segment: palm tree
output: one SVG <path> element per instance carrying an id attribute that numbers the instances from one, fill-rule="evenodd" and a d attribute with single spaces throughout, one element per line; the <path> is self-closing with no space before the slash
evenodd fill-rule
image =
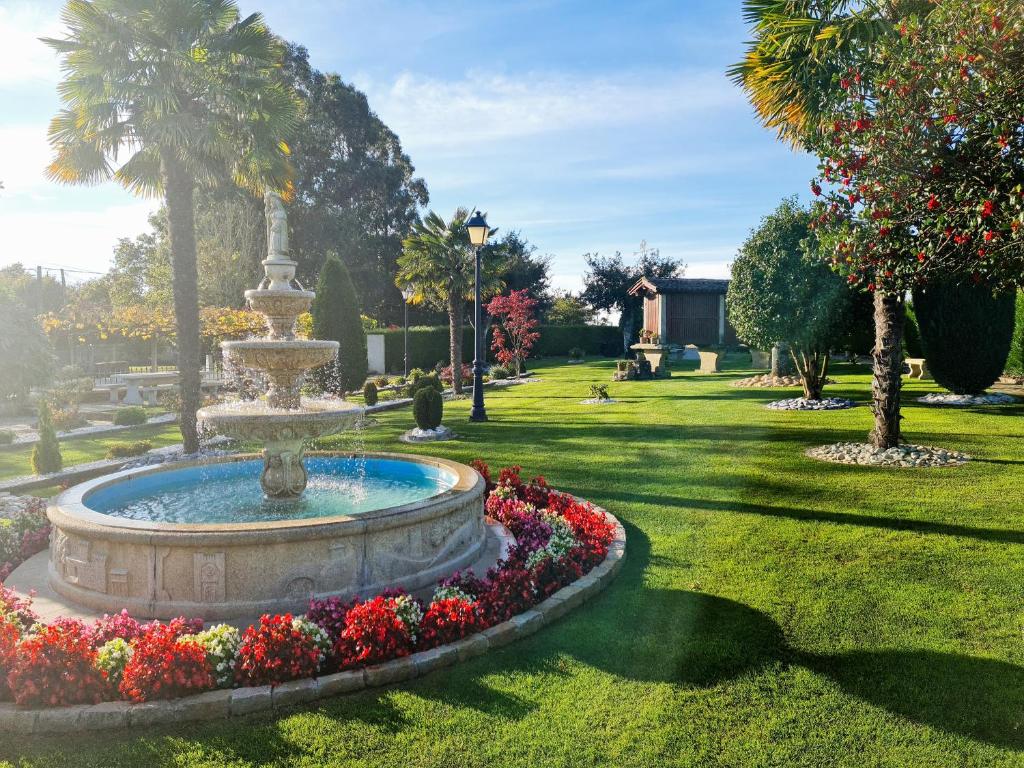
<path id="1" fill-rule="evenodd" d="M 781 139 L 796 147 L 804 147 L 807 140 L 821 128 L 831 100 L 838 92 L 840 76 L 854 66 L 860 73 L 871 69 L 873 49 L 880 39 L 895 32 L 899 20 L 913 13 L 926 13 L 931 6 L 929 0 L 744 0 L 744 17 L 755 33 L 743 60 L 729 68 L 728 75 L 745 91 L 764 125 L 777 131 Z M 875 425 L 869 437 L 875 448 L 892 448 L 900 439 L 900 398 L 904 309 L 903 296 L 875 292 L 874 296 L 875 314 L 875 334 L 873 386 Z"/>
<path id="2" fill-rule="evenodd" d="M 427 303 L 448 313 L 450 330 L 450 356 L 453 374 L 453 388 L 456 393 L 462 393 L 461 375 L 463 322 L 466 301 L 473 299 L 475 286 L 475 257 L 465 225 L 470 213 L 467 208 L 459 207 L 448 222 L 432 210 L 422 222 L 414 224 L 412 234 L 403 241 L 403 252 L 398 260 L 397 286 L 412 285 L 414 290 L 413 303 Z M 497 275 L 502 265 L 485 261 L 482 277 L 482 294 L 494 294 L 501 290 L 502 284 Z"/>
<path id="3" fill-rule="evenodd" d="M 164 197 L 173 267 L 173 291 L 182 400 L 181 429 L 186 453 L 199 450 L 195 413 L 200 404 L 200 339 L 193 195 L 196 188 L 229 179 L 258 195 L 266 186 L 287 193 L 291 186 L 286 139 L 297 120 L 297 98 L 277 75 L 282 50 L 257 13 L 242 19 L 233 0 L 68 0 L 61 17 L 69 32 L 64 38 L 43 40 L 63 56 L 64 79 L 58 90 L 65 107 L 52 119 L 48 136 L 57 156 L 47 170 L 49 178 L 66 184 L 95 184 L 112 177 L 136 195 Z"/>

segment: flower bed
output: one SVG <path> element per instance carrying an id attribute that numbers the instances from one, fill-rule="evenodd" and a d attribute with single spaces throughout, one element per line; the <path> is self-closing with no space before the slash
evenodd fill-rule
<path id="1" fill-rule="evenodd" d="M 26 713 L 23 708 L 106 702 L 90 728 L 126 725 L 128 702 L 146 702 L 188 696 L 184 701 L 202 700 L 190 694 L 206 691 L 227 710 L 229 700 L 245 700 L 245 688 L 256 698 L 290 701 L 289 692 L 306 691 L 293 701 L 309 700 L 309 690 L 340 692 L 347 687 L 388 683 L 472 654 L 468 649 L 504 643 L 564 613 L 611 578 L 624 551 L 624 534 L 615 519 L 588 503 L 551 489 L 541 477 L 524 483 L 518 466 L 503 470 L 494 484 L 486 465 L 475 462 L 488 484 L 487 512 L 510 529 L 517 540 L 502 560 L 481 577 L 467 570 L 442 581 L 427 604 L 398 589 L 364 601 L 313 600 L 305 617 L 263 615 L 259 623 L 241 632 L 223 624 L 203 631 L 201 621 L 180 619 L 141 625 L 125 613 L 89 624 L 63 618 L 44 626 L 36 622 L 28 605 L 0 587 L 0 668 L 7 672 L 0 681 L 0 699 L 13 700 L 18 707 L 0 705 L 0 730 L 60 729 L 44 710 Z M 601 572 L 571 589 L 563 589 L 601 565 Z M 16 718 L 21 713 L 38 716 L 45 727 Z M 607 557 L 614 542 L 617 558 Z M 73 717 L 67 727 L 82 724 Z"/>
<path id="2" fill-rule="evenodd" d="M 20 497 L 6 497 L 18 503 L 10 503 L 10 513 L 0 514 L 0 583 L 4 582 L 9 575 L 24 561 L 47 547 L 50 530 L 50 525 L 45 513 L 46 504 L 43 499 Z"/>

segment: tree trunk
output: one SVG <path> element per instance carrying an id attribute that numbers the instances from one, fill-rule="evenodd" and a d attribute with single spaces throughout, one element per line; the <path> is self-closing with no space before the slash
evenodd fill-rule
<path id="1" fill-rule="evenodd" d="M 902 340 L 905 310 L 902 295 L 886 295 L 876 291 L 874 298 L 875 344 L 873 351 L 873 379 L 872 388 L 875 425 L 869 436 L 870 441 L 876 449 L 886 449 L 897 446 L 900 440 L 900 393 L 902 381 Z"/>
<path id="2" fill-rule="evenodd" d="M 462 376 L 462 360 L 463 320 L 464 302 L 460 297 L 453 296 L 449 298 L 450 352 L 453 391 L 457 394 L 463 393 Z"/>
<path id="3" fill-rule="evenodd" d="M 623 352 L 624 356 L 629 355 L 630 347 L 634 340 L 634 330 L 635 326 L 632 314 L 625 309 L 621 318 L 623 339 Z"/>
<path id="4" fill-rule="evenodd" d="M 823 355 L 819 350 L 800 350 L 799 356 L 791 346 L 790 350 L 797 372 L 800 376 L 803 390 L 803 395 L 806 400 L 821 400 L 825 379 L 825 375 L 827 371 L 827 353 Z"/>
<path id="5" fill-rule="evenodd" d="M 200 371 L 201 351 L 199 315 L 197 262 L 193 200 L 194 182 L 172 150 L 161 150 L 161 165 L 167 210 L 169 240 L 172 259 L 173 289 L 181 399 L 180 428 L 185 453 L 198 452 L 199 446 L 196 413 L 201 404 L 201 375 Z"/>

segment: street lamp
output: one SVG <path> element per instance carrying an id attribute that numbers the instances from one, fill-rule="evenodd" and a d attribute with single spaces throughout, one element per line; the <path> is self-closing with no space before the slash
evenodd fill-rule
<path id="1" fill-rule="evenodd" d="M 404 301 L 404 377 L 408 377 L 409 371 L 408 342 L 408 332 L 409 328 L 408 319 L 408 309 L 409 303 L 415 294 L 415 287 L 411 284 L 407 284 L 400 290 Z"/>
<path id="2" fill-rule="evenodd" d="M 487 421 L 487 417 L 484 404 L 483 383 L 484 361 L 482 318 L 481 293 L 481 250 L 491 232 L 484 215 L 477 210 L 466 223 L 466 226 L 471 244 L 475 250 L 475 294 L 473 384 L 473 401 L 470 416 L 470 421 L 478 422 Z M 453 360 L 453 375 L 460 375 L 455 371 L 455 367 L 462 364 Z"/>

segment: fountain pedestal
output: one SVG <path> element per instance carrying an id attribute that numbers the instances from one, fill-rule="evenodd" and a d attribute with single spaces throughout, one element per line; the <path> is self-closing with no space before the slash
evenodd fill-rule
<path id="1" fill-rule="evenodd" d="M 305 489 L 308 481 L 308 476 L 304 463 L 304 441 L 275 441 L 266 445 L 262 453 L 263 467 L 259 482 L 267 496 L 274 498 L 294 498 L 300 496 Z"/>

